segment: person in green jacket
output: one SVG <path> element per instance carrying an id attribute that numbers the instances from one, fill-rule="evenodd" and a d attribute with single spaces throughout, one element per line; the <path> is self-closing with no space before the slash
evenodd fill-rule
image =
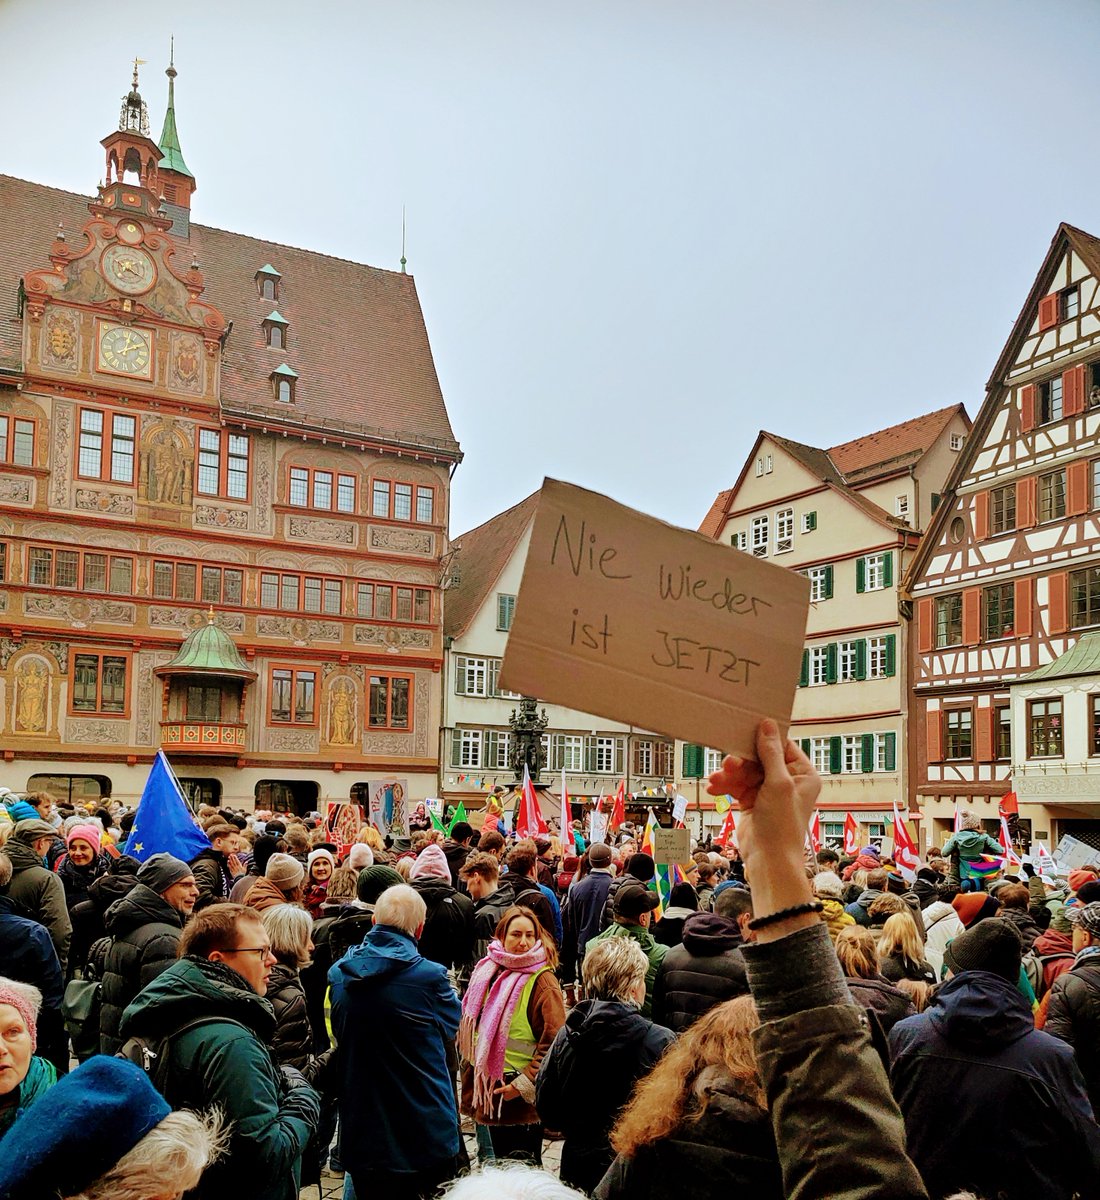
<path id="1" fill-rule="evenodd" d="M 317 1093 L 292 1066 L 278 1067 L 269 1049 L 276 1025 L 273 1009 L 264 996 L 275 957 L 259 913 L 242 905 L 225 903 L 209 906 L 187 923 L 179 946 L 180 959 L 144 988 L 124 1012 L 120 1027 L 120 1038 L 142 1037 L 156 1044 L 167 1038 L 168 1065 L 155 1073 L 172 1108 L 203 1110 L 215 1106 L 223 1113 L 232 1131 L 227 1154 L 207 1171 L 192 1196 L 197 1200 L 224 1200 L 229 1197 L 246 1197 L 250 1200 L 298 1200 L 302 1151 L 319 1123 L 320 1103 Z"/>
<path id="2" fill-rule="evenodd" d="M 669 948 L 658 943 L 649 931 L 653 911 L 659 904 L 658 895 L 639 882 L 627 882 L 615 892 L 613 907 L 613 922 L 602 932 L 589 940 L 586 955 L 593 946 L 611 937 L 629 937 L 637 943 L 646 955 L 649 965 L 645 978 L 646 992 L 641 1014 L 647 1018 L 651 1017 L 654 985 L 662 962 Z"/>
<path id="3" fill-rule="evenodd" d="M 990 854 L 1001 858 L 1005 852 L 998 842 L 982 830 L 980 820 L 974 812 L 966 812 L 961 815 L 961 829 L 951 837 L 942 849 L 942 856 L 948 860 L 956 877 L 956 882 L 962 883 L 968 880 L 976 880 L 979 888 L 984 891 L 984 879 L 969 869 L 969 864 L 980 860 L 983 854 Z"/>

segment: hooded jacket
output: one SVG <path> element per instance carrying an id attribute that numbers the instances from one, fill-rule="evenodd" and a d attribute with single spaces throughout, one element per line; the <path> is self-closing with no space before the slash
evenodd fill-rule
<path id="1" fill-rule="evenodd" d="M 1031 949 L 1042 931 L 1035 919 L 1028 910 L 1002 908 L 998 914 L 1002 918 L 1012 923 L 1020 937 L 1023 944 L 1023 950 L 1025 954 Z"/>
<path id="2" fill-rule="evenodd" d="M 632 1007 L 617 1001 L 584 1000 L 571 1011 L 542 1062 L 536 1083 L 536 1108 L 544 1126 L 564 1134 L 560 1175 L 561 1181 L 589 1194 L 615 1159 L 608 1138 L 619 1111 L 629 1098 L 635 1082 L 650 1071 L 674 1036 L 672 1031 L 646 1020 Z"/>
<path id="3" fill-rule="evenodd" d="M 845 981 L 854 1000 L 863 1007 L 875 1013 L 882 1031 L 887 1034 L 898 1021 L 915 1014 L 916 1010 L 909 996 L 883 976 L 873 979 L 847 977 Z"/>
<path id="4" fill-rule="evenodd" d="M 1032 953 L 1040 957 L 1042 968 L 1042 982 L 1036 993 L 1040 999 L 1050 990 L 1058 977 L 1071 969 L 1074 964 L 1076 956 L 1072 946 L 1072 935 L 1052 929 L 1047 929 L 1033 942 Z"/>
<path id="5" fill-rule="evenodd" d="M 473 921 L 474 943 L 466 973 L 487 954 L 489 944 L 492 940 L 497 926 L 504 912 L 515 903 L 513 891 L 505 876 L 500 879 L 497 889 L 490 895 L 473 902 Z"/>
<path id="6" fill-rule="evenodd" d="M 860 925 L 867 928 L 871 927 L 872 921 L 869 913 L 869 909 L 874 900 L 883 894 L 883 889 L 865 889 L 854 902 L 846 906 L 845 911 Z"/>
<path id="7" fill-rule="evenodd" d="M 144 883 L 137 883 L 130 891 L 108 909 L 105 918 L 106 931 L 112 940 L 105 957 L 102 975 L 100 1021 L 100 1053 L 114 1055 L 122 1045 L 119 1029 L 124 1011 L 144 987 L 175 962 L 183 925 L 183 915 Z"/>
<path id="8" fill-rule="evenodd" d="M 822 916 L 828 928 L 830 937 L 834 944 L 841 930 L 850 925 L 855 924 L 855 919 L 845 908 L 839 900 L 834 898 L 820 896 L 818 897 L 823 907 Z"/>
<path id="9" fill-rule="evenodd" d="M 265 996 L 274 1011 L 276 1026 L 271 1045 L 271 1049 L 277 1062 L 305 1070 L 312 1056 L 313 1037 L 308 1014 L 306 996 L 298 971 L 281 963 L 272 967 Z"/>
<path id="10" fill-rule="evenodd" d="M 3 851 L 12 863 L 13 873 L 5 894 L 24 909 L 30 917 L 45 926 L 54 944 L 63 974 L 65 972 L 72 928 L 63 885 L 58 876 L 47 868 L 32 847 L 13 835 L 4 846 Z"/>
<path id="11" fill-rule="evenodd" d="M 963 971 L 942 985 L 924 1013 L 898 1023 L 890 1033 L 892 1087 L 906 1122 L 908 1152 L 933 1197 L 968 1187 L 981 1195 L 1002 1195 L 1008 1200 L 1069 1200 L 1075 1192 L 1094 1196 L 1100 1171 L 1100 1134 L 1071 1047 L 1034 1027 L 1031 1011 L 1014 984 L 987 971 Z M 994 1147 L 1011 1145 L 1011 1153 L 994 1153 Z"/>
<path id="12" fill-rule="evenodd" d="M 261 877 L 254 880 L 252 885 L 248 890 L 242 902 L 248 907 L 260 912 L 275 906 L 292 902 L 288 897 L 276 884 L 266 877 Z M 196 871 L 196 882 L 198 877 Z"/>
<path id="13" fill-rule="evenodd" d="M 192 868 L 192 872 L 199 889 L 199 898 L 208 897 L 228 897 L 235 882 L 229 871 L 226 857 L 211 847 L 201 851 L 189 864 Z"/>
<path id="14" fill-rule="evenodd" d="M 749 992 L 741 949 L 743 938 L 736 921 L 713 913 L 695 913 L 685 921 L 681 945 L 669 949 L 662 962 L 653 990 L 653 1019 L 680 1034 L 717 1004 Z"/>
<path id="15" fill-rule="evenodd" d="M 412 936 L 390 926 L 375 925 L 362 944 L 351 949 L 329 972 L 333 1030 L 338 1043 L 340 1160 L 351 1173 L 365 1169 L 403 1174 L 418 1172 L 454 1158 L 458 1152 L 458 1125 L 453 1082 L 447 1064 L 446 1046 L 457 1034 L 462 1009 L 443 967 L 422 957 Z"/>
<path id="16" fill-rule="evenodd" d="M 75 904 L 70 910 L 72 929 L 69 959 L 69 974 L 86 963 L 91 945 L 106 934 L 105 918 L 107 910 L 118 900 L 129 893 L 136 884 L 136 873 L 140 866 L 136 859 L 124 855 L 112 861 L 107 874 L 97 879 L 90 885 L 86 899 Z"/>
<path id="17" fill-rule="evenodd" d="M 784 1200 L 785 1193 L 778 1153 L 768 1113 L 737 1095 L 730 1080 L 715 1068 L 705 1087 L 707 1105 L 699 1120 L 683 1122 L 671 1135 L 641 1147 L 632 1159 L 617 1158 L 593 1194 L 599 1200 L 660 1200 L 684 1192 L 685 1181 L 704 1180 L 703 1195 L 749 1197 L 753 1200 Z"/>
<path id="18" fill-rule="evenodd" d="M 505 878 L 513 890 L 516 904 L 530 908 L 535 914 L 543 928 L 554 937 L 556 924 L 551 903 L 540 887 L 536 880 L 509 872 Z"/>
<path id="19" fill-rule="evenodd" d="M 466 965 L 472 955 L 474 940 L 474 906 L 470 897 L 459 892 L 446 881 L 433 876 L 422 876 L 411 881 L 411 885 L 425 902 L 427 909 L 425 924 L 419 940 L 419 950 L 422 956 L 447 968 Z"/>
<path id="20" fill-rule="evenodd" d="M 662 963 L 669 951 L 667 947 L 656 942 L 648 928 L 637 925 L 627 925 L 616 922 L 590 941 L 589 945 L 614 937 L 623 936 L 632 938 L 645 953 L 649 963 L 649 967 L 645 978 L 646 986 L 646 997 L 640 1013 L 645 1017 L 651 1017 L 655 984 Z"/>
<path id="21" fill-rule="evenodd" d="M 671 948 L 681 944 L 684 925 L 687 919 L 699 910 L 695 908 L 675 906 L 665 909 L 660 919 L 654 925 L 652 931 L 655 939 L 658 943 Z"/>
<path id="22" fill-rule="evenodd" d="M 288 1087 L 267 1046 L 274 1034 L 275 1020 L 271 1005 L 250 988 L 245 980 L 224 963 L 191 957 L 174 962 L 138 995 L 122 1017 L 120 1037 L 142 1036 L 156 1041 L 171 1036 L 164 1098 L 174 1107 L 202 1111 L 216 1104 L 226 1116 L 232 1129 L 228 1153 L 206 1170 L 188 1200 L 223 1200 L 227 1197 L 247 1197 L 251 1200 L 298 1200 L 301 1154 L 319 1119 L 319 1097 L 310 1086 Z M 180 1027 L 201 1017 L 207 1022 L 171 1037 Z"/>
<path id="23" fill-rule="evenodd" d="M 922 915 L 926 933 L 925 954 L 938 979 L 943 974 L 943 957 L 947 944 L 955 937 L 964 932 L 964 926 L 958 914 L 952 905 L 943 901 L 936 900 L 923 910 Z"/>
<path id="24" fill-rule="evenodd" d="M 1100 955 L 1091 953 L 1075 961 L 1070 970 L 1059 975 L 1052 986 L 1044 1028 L 1047 1033 L 1061 1039 L 1074 1048 L 1077 1063 L 1084 1077 L 1094 1111 L 1100 1111 Z"/>

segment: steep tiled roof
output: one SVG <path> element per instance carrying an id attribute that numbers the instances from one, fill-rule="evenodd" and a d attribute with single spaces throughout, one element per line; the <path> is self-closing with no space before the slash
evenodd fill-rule
<path id="1" fill-rule="evenodd" d="M 710 538 L 715 538 L 721 530 L 726 518 L 726 505 L 733 492 L 732 488 L 719 493 L 703 521 L 698 528 L 698 532 Z"/>
<path id="2" fill-rule="evenodd" d="M 454 456 L 459 453 L 443 400 L 413 277 L 194 223 L 185 249 L 196 256 L 207 283 L 203 299 L 217 307 L 234 324 L 223 354 L 221 403 L 228 409 L 266 414 L 434 448 Z M 59 221 L 64 221 L 70 245 L 81 245 L 75 234 L 89 220 L 88 197 L 0 175 L 0 368 L 19 368 L 21 324 L 16 315 L 18 281 L 25 272 L 50 266 L 46 257 Z M 254 276 L 268 262 L 280 272 L 278 310 L 290 325 L 286 351 L 267 348 L 261 323 L 273 306 L 260 298 Z M 269 374 L 285 360 L 299 375 L 292 410 L 274 400 Z"/>
<path id="3" fill-rule="evenodd" d="M 445 593 L 443 627 L 445 636 L 460 637 L 466 632 L 505 567 L 536 511 L 540 493 L 536 491 L 524 500 L 478 527 L 454 539 L 457 548 L 451 569 L 452 574 L 457 573 L 458 579 Z"/>
<path id="4" fill-rule="evenodd" d="M 877 475 L 888 473 L 917 459 L 926 452 L 956 415 L 966 415 L 962 404 L 956 404 L 829 448 L 827 452 L 831 460 L 849 483 L 865 483 Z"/>

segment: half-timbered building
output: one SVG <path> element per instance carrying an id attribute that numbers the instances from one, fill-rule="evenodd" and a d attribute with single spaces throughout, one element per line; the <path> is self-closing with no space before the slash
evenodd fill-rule
<path id="1" fill-rule="evenodd" d="M 153 141 L 136 71 L 117 126 L 104 140 L 104 180 L 92 198 L 0 176 L 0 782 L 12 788 L 45 787 L 65 799 L 136 798 L 156 749 L 164 746 L 190 794 L 208 801 L 305 810 L 364 794 L 371 781 L 406 779 L 414 799 L 436 792 L 442 623 L 439 572 L 446 545 L 450 474 L 461 456 L 448 419 L 412 277 L 194 223 L 190 214 L 197 185 L 179 144 L 169 67 L 169 106 L 160 142 Z"/>
<path id="2" fill-rule="evenodd" d="M 906 624 L 899 616 L 898 586 L 937 504 L 946 477 L 963 448 L 970 426 L 964 407 L 955 405 L 825 450 L 762 431 L 733 488 L 719 494 L 699 531 L 810 577 L 811 601 L 800 686 L 796 695 L 791 728 L 824 778 L 821 802 L 826 836 L 839 842 L 846 810 L 855 813 L 868 836 L 883 837 L 894 804 L 907 796 L 905 747 L 908 700 Z M 681 751 L 682 783 L 690 801 L 696 796 L 691 781 L 717 768 L 718 752 L 688 745 Z M 707 825 L 718 824 L 722 818 L 712 813 Z"/>
<path id="3" fill-rule="evenodd" d="M 913 726 L 909 754 L 915 804 L 923 810 L 926 837 L 938 842 L 949 829 L 956 801 L 971 802 L 993 829 L 1000 798 L 1012 789 L 1020 800 L 1020 841 L 1100 834 L 1100 677 L 1093 645 L 1081 636 L 1100 622 L 1100 240 L 1065 223 L 1058 230 L 991 377 L 970 440 L 949 481 L 946 496 L 904 582 L 915 620 Z"/>

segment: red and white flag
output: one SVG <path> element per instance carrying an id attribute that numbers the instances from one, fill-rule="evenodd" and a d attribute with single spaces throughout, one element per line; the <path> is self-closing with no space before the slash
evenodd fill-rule
<path id="1" fill-rule="evenodd" d="M 1032 842 L 1032 855 L 1036 868 L 1040 875 L 1056 875 L 1056 868 L 1053 858 L 1042 842 Z"/>
<path id="2" fill-rule="evenodd" d="M 894 860 L 904 878 L 912 884 L 920 862 L 916 846 L 899 812 L 895 801 L 893 805 L 893 820 Z"/>
<path id="3" fill-rule="evenodd" d="M 609 821 L 609 830 L 613 831 L 619 828 L 625 820 L 625 779 L 620 779 Z"/>
<path id="4" fill-rule="evenodd" d="M 815 810 L 809 824 L 808 834 L 811 846 L 815 854 L 821 849 L 820 814 Z"/>
<path id="5" fill-rule="evenodd" d="M 857 856 L 859 851 L 859 828 L 853 814 L 849 812 L 846 816 L 844 824 L 843 849 L 846 856 Z"/>
<path id="6" fill-rule="evenodd" d="M 562 775 L 561 798 L 561 839 L 563 850 L 563 856 L 575 856 L 576 850 L 572 827 L 570 800 L 567 788 L 565 770 L 563 766 Z"/>
<path id="7" fill-rule="evenodd" d="M 961 831 L 962 827 L 962 814 L 958 800 L 956 800 L 954 807 L 953 832 L 957 833 Z"/>
<path id="8" fill-rule="evenodd" d="M 536 791 L 530 777 L 529 771 L 525 763 L 522 787 L 522 795 L 516 831 L 520 838 L 532 838 L 539 834 L 544 834 L 549 831 L 541 812 Z"/>
<path id="9" fill-rule="evenodd" d="M 1022 862 L 1014 850 L 1006 817 L 1003 813 L 1000 817 L 1000 832 L 999 841 L 1005 852 L 1005 869 L 1018 871 L 1022 866 Z"/>
<path id="10" fill-rule="evenodd" d="M 716 844 L 738 847 L 734 811 L 731 806 L 727 811 L 720 831 L 715 840 Z"/>

